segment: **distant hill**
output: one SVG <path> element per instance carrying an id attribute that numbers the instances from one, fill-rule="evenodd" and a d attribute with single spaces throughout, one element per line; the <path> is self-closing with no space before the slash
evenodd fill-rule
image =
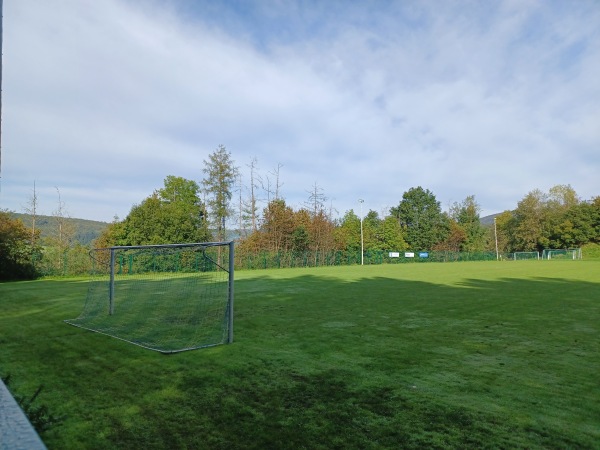
<path id="1" fill-rule="evenodd" d="M 101 235 L 103 230 L 110 225 L 106 222 L 81 219 L 70 218 L 65 219 L 75 227 L 75 239 L 83 245 L 88 245 Z M 41 237 L 47 237 L 55 234 L 56 226 L 56 218 L 52 216 L 39 215 L 36 221 L 36 229 L 40 229 Z M 11 216 L 22 220 L 27 227 L 31 228 L 31 215 L 25 214 L 10 212 Z M 501 213 L 497 213 L 480 218 L 481 225 L 490 226 L 494 224 L 494 218 Z M 227 235 L 226 240 L 238 240 L 240 236 L 239 230 L 227 230 Z"/>
<path id="2" fill-rule="evenodd" d="M 480 223 L 485 226 L 493 225 L 494 221 L 494 218 L 500 215 L 502 213 L 496 213 L 498 214 L 494 214 L 490 215 L 480 218 Z"/>
<path id="3" fill-rule="evenodd" d="M 83 245 L 87 245 L 97 238 L 109 224 L 105 222 L 96 221 L 81 219 L 67 218 L 66 220 L 75 228 L 75 239 Z M 56 221 L 55 217 L 41 215 L 36 217 L 36 229 L 40 229 L 41 237 L 47 237 L 55 234 L 56 226 Z M 27 214 L 15 213 L 10 212 L 11 216 L 20 219 L 27 227 L 31 228 L 32 224 L 31 216 Z"/>
<path id="4" fill-rule="evenodd" d="M 105 222 L 81 219 L 67 218 L 66 220 L 74 226 L 75 230 L 75 240 L 84 245 L 88 245 L 101 235 L 103 230 L 109 226 L 109 223 Z M 52 216 L 39 215 L 36 219 L 36 229 L 40 230 L 41 238 L 55 235 L 56 231 L 56 219 Z M 26 214 L 10 212 L 10 216 L 20 219 L 30 229 L 32 224 L 30 215 Z M 235 240 L 241 236 L 237 230 L 227 230 L 227 240 Z"/>

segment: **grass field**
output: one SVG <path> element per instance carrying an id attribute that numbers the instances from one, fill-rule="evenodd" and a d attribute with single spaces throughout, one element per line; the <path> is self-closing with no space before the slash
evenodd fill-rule
<path id="1" fill-rule="evenodd" d="M 37 401 L 64 420 L 41 435 L 49 449 L 178 449 L 248 449 L 501 448 L 600 448 L 600 261 L 520 261 L 413 264 L 237 272 L 235 343 L 167 356 L 65 324 L 62 320 L 78 317 L 86 295 L 86 279 L 68 279 L 0 284 L 0 376 L 11 375 L 11 388 L 20 395 L 31 395 L 41 385 L 45 386 Z"/>

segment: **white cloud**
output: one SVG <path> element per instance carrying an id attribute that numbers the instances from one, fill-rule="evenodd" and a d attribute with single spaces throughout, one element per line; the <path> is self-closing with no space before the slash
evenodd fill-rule
<path id="1" fill-rule="evenodd" d="M 57 185 L 72 216 L 105 220 L 125 216 L 131 207 L 160 187 L 167 174 L 201 181 L 203 162 L 220 143 L 225 145 L 243 171 L 254 156 L 264 177 L 281 163 L 282 192 L 290 204 L 300 206 L 316 181 L 339 212 L 358 207 L 357 198 L 365 198 L 365 210 L 397 205 L 404 191 L 418 184 L 433 191 L 444 206 L 474 194 L 485 214 L 513 208 L 529 190 L 570 183 L 584 199 L 598 194 L 600 93 L 596 78 L 600 70 L 600 10 L 590 2 L 502 2 L 498 4 L 399 2 L 380 8 L 336 2 L 268 2 L 240 14 L 227 4 L 116 0 L 64 0 L 57 2 L 25 0 L 5 3 L 4 20 L 2 207 L 22 211 L 34 182 L 42 194 L 39 204 L 46 214 L 55 209 Z"/>

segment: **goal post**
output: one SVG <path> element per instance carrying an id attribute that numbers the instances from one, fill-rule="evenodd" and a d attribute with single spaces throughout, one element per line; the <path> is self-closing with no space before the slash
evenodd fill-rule
<path id="1" fill-rule="evenodd" d="M 150 349 L 165 353 L 171 353 L 233 342 L 234 296 L 234 241 L 197 243 L 136 246 L 119 246 L 91 250 L 93 268 L 84 307 L 78 318 L 64 321 L 69 324 L 107 335 Z"/>

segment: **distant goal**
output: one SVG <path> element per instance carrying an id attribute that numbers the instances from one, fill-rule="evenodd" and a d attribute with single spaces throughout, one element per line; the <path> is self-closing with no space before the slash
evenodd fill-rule
<path id="1" fill-rule="evenodd" d="M 571 249 L 547 249 L 543 250 L 542 255 L 542 259 L 548 259 L 546 260 L 557 259 L 571 259 L 575 260 L 578 259 L 582 259 L 582 252 L 581 248 L 575 248 Z"/>
<path id="2" fill-rule="evenodd" d="M 535 251 L 536 252 L 514 252 L 513 257 L 514 260 L 539 260 L 540 256 L 539 252 Z"/>
<path id="3" fill-rule="evenodd" d="M 172 353 L 233 342 L 234 242 L 184 244 L 112 247 L 92 250 L 90 254 L 94 266 L 83 310 L 77 318 L 64 321 L 72 325 L 114 337 L 146 348 L 164 353 Z"/>

